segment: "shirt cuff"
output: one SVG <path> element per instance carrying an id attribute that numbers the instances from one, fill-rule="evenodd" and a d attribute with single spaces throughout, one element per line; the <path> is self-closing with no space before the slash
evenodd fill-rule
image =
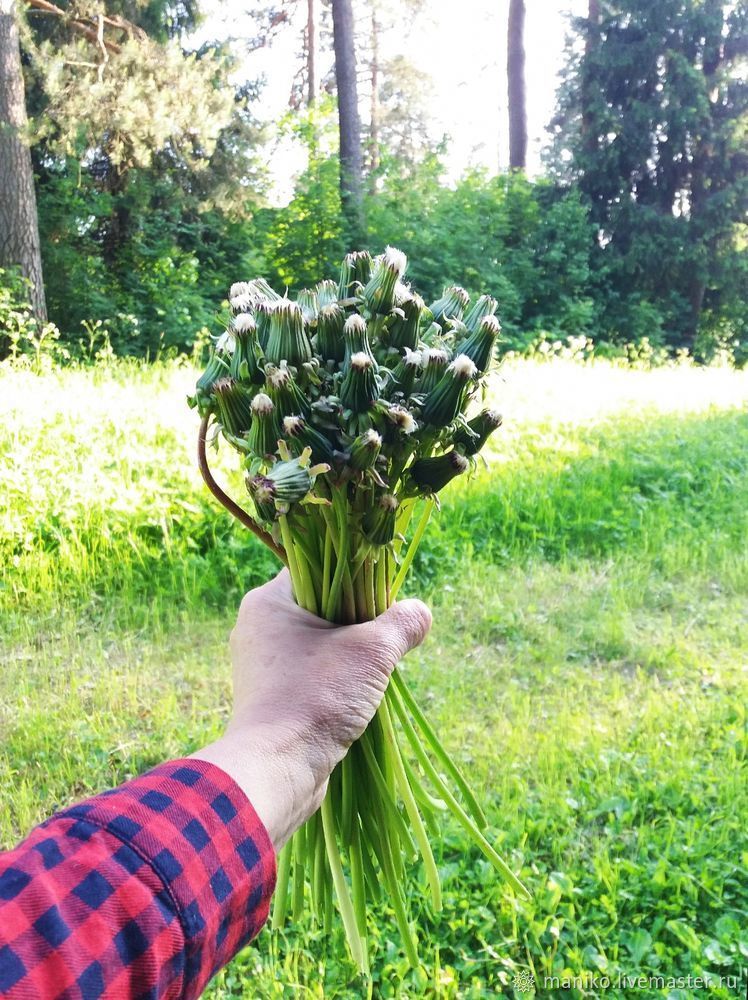
<path id="1" fill-rule="evenodd" d="M 191 758 L 163 764 L 130 782 L 57 814 L 93 823 L 124 842 L 157 873 L 180 921 L 185 936 L 184 973 L 185 996 L 199 996 L 208 980 L 257 934 L 266 921 L 276 877 L 276 856 L 271 840 L 246 795 L 222 769 L 206 761 Z"/>

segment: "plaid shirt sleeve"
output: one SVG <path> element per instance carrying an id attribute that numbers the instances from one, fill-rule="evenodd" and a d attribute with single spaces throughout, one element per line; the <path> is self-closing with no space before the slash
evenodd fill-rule
<path id="1" fill-rule="evenodd" d="M 165 764 L 130 782 L 62 811 L 32 831 L 29 837 L 11 851 L 0 853 L 0 996 L 12 1000 L 120 998 L 197 998 L 211 977 L 260 930 L 267 917 L 276 871 L 275 852 L 264 828 L 242 790 L 219 768 L 205 761 L 188 759 Z"/>

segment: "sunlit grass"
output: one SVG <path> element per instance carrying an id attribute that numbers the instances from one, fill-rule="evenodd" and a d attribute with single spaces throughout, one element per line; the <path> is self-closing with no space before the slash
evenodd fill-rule
<path id="1" fill-rule="evenodd" d="M 419 557 L 411 589 L 427 594 L 436 610 L 433 635 L 406 666 L 416 693 L 486 802 L 494 837 L 535 892 L 531 904 L 515 904 L 482 860 L 448 824 L 438 850 L 445 887 L 445 911 L 437 918 L 412 900 L 424 937 L 425 971 L 408 974 L 388 914 L 381 915 L 373 996 L 475 998 L 507 994 L 518 968 L 542 974 L 735 974 L 748 953 L 748 796 L 745 705 L 748 700 L 748 431 L 746 375 L 719 369 L 628 370 L 602 363 L 586 366 L 557 361 L 511 363 L 490 391 L 507 418 L 486 471 L 450 492 Z M 273 561 L 217 510 L 198 480 L 193 463 L 194 419 L 183 404 L 193 374 L 188 368 L 116 368 L 109 371 L 0 375 L 0 658 L 0 840 L 7 844 L 56 807 L 198 746 L 219 731 L 228 708 L 229 684 L 226 638 L 240 592 L 272 571 Z M 304 925 L 289 931 L 287 948 L 273 952 L 267 931 L 221 975 L 210 997 L 359 997 L 366 994 L 345 957 L 342 941 Z M 715 985 L 711 996 L 732 996 Z"/>

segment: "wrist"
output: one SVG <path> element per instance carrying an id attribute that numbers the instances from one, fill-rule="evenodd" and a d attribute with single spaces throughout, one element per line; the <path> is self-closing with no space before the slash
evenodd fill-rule
<path id="1" fill-rule="evenodd" d="M 277 853 L 293 833 L 315 810 L 321 802 L 326 782 L 318 779 L 308 761 L 277 733 L 257 728 L 250 733 L 232 724 L 222 738 L 192 754 L 195 758 L 209 761 L 224 770 L 236 783 L 248 798 L 264 827 Z"/>

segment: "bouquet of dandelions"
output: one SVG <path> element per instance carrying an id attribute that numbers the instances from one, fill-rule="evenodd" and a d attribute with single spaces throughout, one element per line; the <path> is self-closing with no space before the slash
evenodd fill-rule
<path id="1" fill-rule="evenodd" d="M 466 291 L 453 285 L 430 307 L 402 281 L 407 258 L 390 246 L 374 260 L 366 251 L 347 254 L 338 283 L 328 279 L 290 299 L 279 295 L 262 279 L 235 284 L 230 290 L 231 324 L 217 343 L 191 401 L 200 412 L 199 459 L 204 479 L 217 498 L 280 557 L 289 569 L 295 600 L 306 609 L 338 624 L 370 620 L 392 604 L 402 585 L 441 489 L 472 466 L 476 455 L 502 418 L 487 408 L 468 419 L 466 411 L 481 389 L 500 328 L 494 299 L 484 294 L 470 304 Z M 440 813 L 449 812 L 516 892 L 527 892 L 485 837 L 486 818 L 462 774 L 443 747 L 396 668 L 376 717 L 333 774 L 323 806 L 281 851 L 273 915 L 274 926 L 281 926 L 289 909 L 297 919 L 311 901 L 314 914 L 329 928 L 335 894 L 352 955 L 362 972 L 368 968 L 366 901 L 385 897 L 395 914 L 408 960 L 417 966 L 417 943 L 406 901 L 404 860 L 419 851 L 433 908 L 441 909 L 440 883 L 426 828 L 438 837 Z M 211 425 L 239 454 L 255 516 L 228 498 L 212 477 L 206 461 L 206 436 Z M 405 535 L 413 518 L 416 526 L 408 543 Z M 411 752 L 404 754 L 399 741 L 403 736 Z"/>

